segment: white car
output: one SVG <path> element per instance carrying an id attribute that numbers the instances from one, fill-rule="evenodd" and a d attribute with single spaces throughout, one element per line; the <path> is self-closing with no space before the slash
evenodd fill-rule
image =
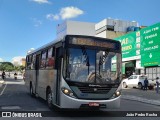
<path id="1" fill-rule="evenodd" d="M 122 84 L 123 88 L 132 87 L 139 87 L 137 88 L 142 89 L 144 85 L 144 81 L 146 77 L 147 79 L 147 76 L 143 75 L 133 75 L 128 78 L 123 80 L 122 79 Z M 150 80 L 148 80 L 149 82 L 148 86 L 150 90 L 151 89 L 153 88 L 153 83 L 152 85 Z"/>

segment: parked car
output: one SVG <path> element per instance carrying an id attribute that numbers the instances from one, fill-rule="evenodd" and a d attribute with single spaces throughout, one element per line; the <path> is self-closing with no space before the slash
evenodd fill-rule
<path id="1" fill-rule="evenodd" d="M 147 76 L 143 75 L 134 75 L 130 76 L 130 77 L 123 80 L 122 81 L 122 86 L 123 88 L 132 87 L 136 87 L 140 89 L 142 89 L 144 86 L 144 81 L 146 77 L 147 79 Z M 155 84 L 154 81 L 148 80 L 149 83 L 148 86 L 149 89 L 153 89 Z"/>

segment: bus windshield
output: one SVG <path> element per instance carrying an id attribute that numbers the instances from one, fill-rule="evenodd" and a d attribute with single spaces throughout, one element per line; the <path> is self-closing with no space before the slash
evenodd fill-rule
<path id="1" fill-rule="evenodd" d="M 79 82 L 89 83 L 100 84 L 108 83 L 109 84 L 113 84 L 121 81 L 119 79 L 120 67 L 118 67 L 118 61 L 120 61 L 121 57 L 120 53 L 117 53 L 106 50 L 100 50 L 81 48 L 69 48 L 67 52 L 66 59 L 65 63 L 64 64 L 65 69 L 64 70 L 64 75 L 66 79 L 67 80 Z"/>

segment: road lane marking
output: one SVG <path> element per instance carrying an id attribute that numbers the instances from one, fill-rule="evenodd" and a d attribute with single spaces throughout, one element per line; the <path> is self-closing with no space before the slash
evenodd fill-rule
<path id="1" fill-rule="evenodd" d="M 6 82 L 5 86 L 0 94 L 0 96 L 3 94 L 5 89 L 7 85 L 7 84 Z"/>
<path id="2" fill-rule="evenodd" d="M 6 110 L 16 110 L 14 109 L 18 110 L 16 109 L 22 109 L 18 106 L 2 106 L 1 109 Z"/>

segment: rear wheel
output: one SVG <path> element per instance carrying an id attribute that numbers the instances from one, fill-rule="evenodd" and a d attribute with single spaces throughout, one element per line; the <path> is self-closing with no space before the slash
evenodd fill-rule
<path id="1" fill-rule="evenodd" d="M 53 104 L 52 106 L 52 93 L 50 89 L 48 89 L 47 92 L 47 97 L 46 95 L 47 99 L 46 97 L 48 107 L 51 108 L 52 108 Z"/>
<path id="2" fill-rule="evenodd" d="M 142 89 L 143 85 L 142 87 L 142 83 L 138 83 L 138 88 L 141 89 Z"/>
<path id="3" fill-rule="evenodd" d="M 148 86 L 149 90 L 153 90 L 154 87 L 152 86 Z"/>
<path id="4" fill-rule="evenodd" d="M 123 82 L 123 87 L 126 88 L 127 88 L 126 82 Z"/>
<path id="5" fill-rule="evenodd" d="M 31 83 L 30 86 L 30 94 L 33 98 L 34 94 L 33 91 L 33 87 Z"/>

